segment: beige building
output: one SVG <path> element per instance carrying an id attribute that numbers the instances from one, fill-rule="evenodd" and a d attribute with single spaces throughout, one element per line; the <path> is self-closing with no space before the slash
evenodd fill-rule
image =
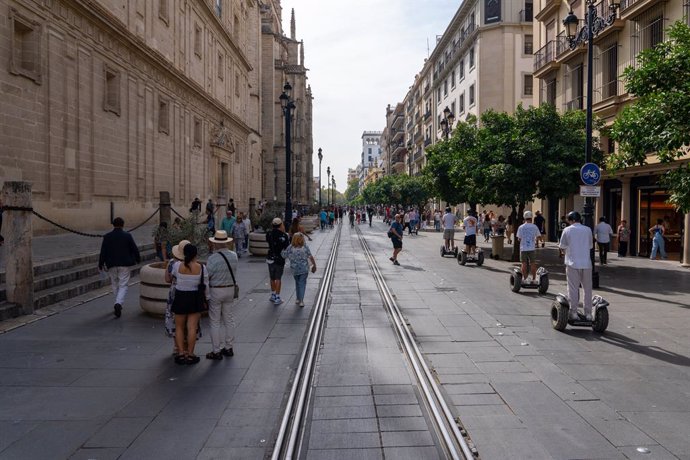
<path id="1" fill-rule="evenodd" d="M 398 103 L 393 107 L 389 104 L 386 109 L 386 126 L 381 135 L 381 146 L 382 150 L 381 159 L 381 166 L 383 174 L 399 174 L 408 172 L 405 166 L 408 163 L 407 158 L 407 150 L 405 142 L 405 112 L 403 103 Z"/>
<path id="2" fill-rule="evenodd" d="M 282 9 L 278 0 L 263 1 L 261 22 L 262 69 L 263 75 L 261 92 L 263 96 L 262 105 L 263 138 L 262 147 L 264 164 L 263 179 L 263 195 L 266 200 L 275 200 L 285 203 L 286 189 L 285 121 L 279 98 L 286 82 L 290 83 L 292 90 L 291 97 L 296 106 L 293 114 L 291 151 L 292 155 L 292 188 L 291 193 L 293 206 L 313 204 L 314 194 L 312 186 L 313 166 L 312 162 L 313 150 L 312 123 L 312 95 L 311 88 L 307 83 L 307 70 L 304 64 L 304 43 L 296 40 L 296 23 L 293 9 L 291 16 L 290 29 L 290 38 L 284 35 L 282 27 Z"/>
<path id="3" fill-rule="evenodd" d="M 626 91 L 622 78 L 624 69 L 633 63 L 640 52 L 666 39 L 665 30 L 674 22 L 690 14 L 690 2 L 678 0 L 667 1 L 651 0 L 621 0 L 615 21 L 594 38 L 593 95 L 593 112 L 608 125 L 612 123 L 625 104 L 630 103 L 631 97 Z M 681 232 L 690 225 L 690 219 L 677 212 L 667 203 L 668 193 L 658 183 L 659 175 L 667 170 L 667 166 L 660 165 L 652 159 L 647 166 L 630 168 L 602 181 L 602 196 L 596 200 L 596 217 L 605 216 L 614 228 L 622 218 L 628 220 L 632 233 L 630 248 L 631 254 L 648 255 L 651 247 L 648 230 L 659 218 L 664 220 L 667 229 L 666 248 L 672 257 L 679 257 L 681 249 Z M 535 47 L 533 70 L 538 82 L 537 103 L 550 103 L 562 110 L 580 110 L 586 107 L 587 48 L 584 44 L 573 49 L 568 46 L 562 21 L 569 12 L 569 4 L 554 0 L 540 0 L 535 3 L 536 20 L 534 25 Z M 581 209 L 582 197 L 574 196 L 567 200 L 544 202 L 541 206 L 553 228 L 554 222 L 568 210 Z M 586 1 L 578 0 L 571 3 L 574 12 L 581 21 L 585 17 Z M 611 152 L 617 147 L 608 139 L 602 136 L 599 147 L 606 152 Z M 610 13 L 607 2 L 599 2 L 596 7 L 598 16 L 607 17 Z"/>
<path id="4" fill-rule="evenodd" d="M 442 139 L 441 120 L 446 107 L 452 112 L 456 120 L 465 120 L 469 114 L 478 115 L 489 109 L 511 112 L 521 103 L 526 106 L 532 105 L 532 0 L 465 0 L 459 7 L 443 35 L 439 39 L 430 57 L 425 62 L 404 100 L 405 116 L 406 144 L 410 149 L 409 168 L 411 174 L 419 174 L 425 163 L 425 149 Z"/>

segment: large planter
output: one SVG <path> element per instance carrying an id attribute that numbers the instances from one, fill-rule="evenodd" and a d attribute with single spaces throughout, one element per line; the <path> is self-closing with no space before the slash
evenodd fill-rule
<path id="1" fill-rule="evenodd" d="M 267 256 L 269 248 L 266 239 L 266 233 L 260 232 L 251 232 L 249 235 L 249 247 L 248 249 L 251 254 L 257 256 Z"/>
<path id="2" fill-rule="evenodd" d="M 319 225 L 318 220 L 318 218 L 314 216 L 306 216 L 301 219 L 300 223 L 304 229 L 305 233 L 312 233 L 317 226 Z"/>
<path id="3" fill-rule="evenodd" d="M 151 315 L 158 316 L 164 316 L 166 308 L 170 284 L 165 281 L 165 275 L 167 266 L 167 262 L 156 262 L 142 267 L 140 273 L 140 306 L 142 310 Z"/>

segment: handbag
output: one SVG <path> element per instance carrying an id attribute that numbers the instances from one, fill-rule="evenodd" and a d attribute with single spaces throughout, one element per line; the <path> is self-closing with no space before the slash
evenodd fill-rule
<path id="1" fill-rule="evenodd" d="M 234 276 L 234 273 L 229 263 L 229 262 L 223 253 L 219 251 L 218 253 L 223 257 L 230 272 L 232 279 L 233 279 L 234 291 L 233 299 L 237 299 L 239 296 L 239 287 Z"/>
<path id="2" fill-rule="evenodd" d="M 208 301 L 206 297 L 206 291 L 207 287 L 204 281 L 204 267 L 202 264 L 201 267 L 200 282 L 197 291 L 197 304 L 203 312 L 209 309 Z"/>

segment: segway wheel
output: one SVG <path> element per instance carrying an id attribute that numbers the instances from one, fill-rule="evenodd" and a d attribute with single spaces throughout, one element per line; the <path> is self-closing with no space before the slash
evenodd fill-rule
<path id="1" fill-rule="evenodd" d="M 510 277 L 510 285 L 512 292 L 518 293 L 520 291 L 522 279 L 522 275 L 517 273 L 513 272 Z"/>
<path id="2" fill-rule="evenodd" d="M 568 323 L 568 319 L 569 309 L 557 301 L 552 304 L 551 315 L 551 319 L 552 327 L 556 330 L 560 331 L 564 331 Z"/>
<path id="3" fill-rule="evenodd" d="M 440 253 L 441 257 L 444 257 L 445 255 L 445 250 L 444 246 L 441 246 L 440 249 Z"/>
<path id="4" fill-rule="evenodd" d="M 465 266 L 467 262 L 467 254 L 464 252 L 460 252 L 459 256 L 458 257 L 458 263 L 463 266 Z"/>
<path id="5" fill-rule="evenodd" d="M 454 253 L 455 257 L 458 257 L 458 247 L 455 247 L 454 249 Z"/>
<path id="6" fill-rule="evenodd" d="M 546 294 L 548 290 L 549 286 L 549 279 L 547 274 L 540 276 L 538 292 L 540 294 Z"/>
<path id="7" fill-rule="evenodd" d="M 596 314 L 595 320 L 592 324 L 592 329 L 596 332 L 603 333 L 607 328 L 609 320 L 609 316 L 607 307 L 601 307 L 597 309 Z"/>
<path id="8" fill-rule="evenodd" d="M 483 252 L 479 252 L 479 254 L 477 255 L 477 259 L 476 263 L 478 267 L 479 266 L 483 265 L 484 261 L 484 256 Z"/>

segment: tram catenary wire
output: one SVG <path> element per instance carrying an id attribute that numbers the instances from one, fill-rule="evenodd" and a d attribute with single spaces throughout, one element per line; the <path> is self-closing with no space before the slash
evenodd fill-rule
<path id="1" fill-rule="evenodd" d="M 442 449 L 448 458 L 457 459 L 472 459 L 477 458 L 476 451 L 471 448 L 461 432 L 429 368 L 426 363 L 402 314 L 392 294 L 360 229 L 357 227 L 356 231 L 365 256 L 368 262 L 387 311 L 393 323 L 403 351 L 411 366 L 419 387 L 421 396 L 436 430 Z"/>

